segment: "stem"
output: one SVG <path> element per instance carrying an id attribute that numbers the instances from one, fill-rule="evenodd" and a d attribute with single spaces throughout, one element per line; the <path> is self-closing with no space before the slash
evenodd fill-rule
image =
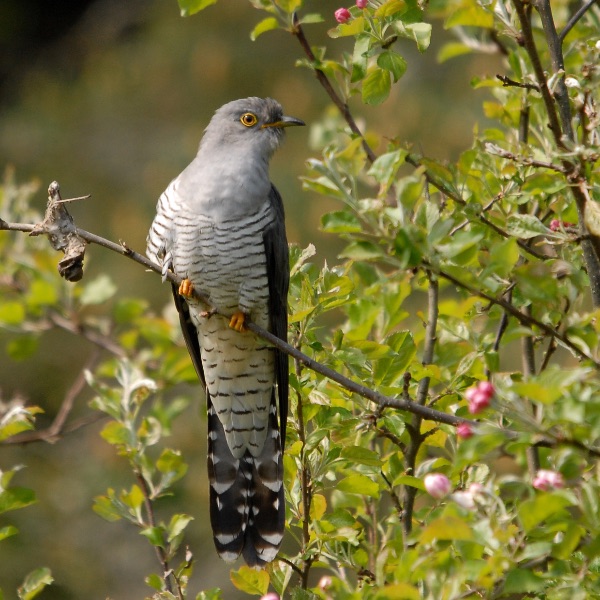
<path id="1" fill-rule="evenodd" d="M 247 327 L 257 335 L 312 370 L 337 383 L 342 387 L 381 406 L 394 408 L 420 415 L 422 418 L 455 426 L 463 422 L 474 424 L 472 420 L 448 414 L 416 403 L 407 398 L 396 398 L 384 395 L 352 380 L 338 372 L 316 361 L 247 318 L 246 323 Z M 87 242 L 94 243 L 126 257 L 154 272 L 162 276 L 162 267 L 154 263 L 144 256 L 132 250 L 124 243 L 118 244 L 81 229 L 77 228 L 77 234 Z M 34 226 L 30 224 L 10 223 L 0 220 L 0 230 L 31 232 Z M 210 297 L 196 287 L 193 291 L 194 297 L 211 307 Z M 169 271 L 164 275 L 165 279 L 177 286 L 181 284 L 182 278 Z M 214 313 L 223 314 L 213 308 Z M 589 357 L 578 350 L 585 358 Z M 564 337 L 558 337 L 562 342 Z M 571 343 L 572 348 L 577 348 Z"/>
<path id="2" fill-rule="evenodd" d="M 134 473 L 144 497 L 144 504 L 149 526 L 153 528 L 156 527 L 156 523 L 153 505 L 151 498 L 151 493 L 147 483 L 140 471 L 136 468 L 134 468 Z M 163 577 L 166 589 L 168 592 L 173 593 L 170 577 L 171 575 L 167 557 L 165 550 L 160 546 L 155 546 L 155 550 L 163 571 Z M 181 594 L 178 595 L 182 598 Z"/>
<path id="3" fill-rule="evenodd" d="M 363 148 L 368 158 L 369 162 L 373 163 L 376 159 L 376 155 L 367 142 L 351 114 L 347 103 L 338 94 L 323 71 L 317 67 L 317 60 L 308 42 L 296 13 L 293 14 L 293 21 L 292 34 L 297 38 L 304 52 L 313 65 L 316 77 L 335 105 L 339 110 L 353 133 L 360 137 Z"/>
<path id="4" fill-rule="evenodd" d="M 557 147 L 564 148 L 564 145 L 561 139 L 562 132 L 552 96 L 548 87 L 546 78 L 542 64 L 535 43 L 529 15 L 528 15 L 525 3 L 521 0 L 512 0 L 521 24 L 522 34 L 522 42 L 529 56 L 541 95 L 545 105 L 549 121 L 549 126 L 553 134 Z"/>

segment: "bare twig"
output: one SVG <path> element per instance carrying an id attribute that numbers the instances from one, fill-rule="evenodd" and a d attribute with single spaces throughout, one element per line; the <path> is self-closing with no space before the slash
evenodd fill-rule
<path id="1" fill-rule="evenodd" d="M 99 357 L 99 352 L 94 352 L 84 368 L 80 372 L 67 392 L 55 417 L 50 426 L 45 429 L 24 432 L 13 436 L 6 439 L 1 442 L 2 445 L 20 445 L 43 441 L 54 443 L 60 439 L 67 433 L 73 432 L 83 426 L 104 418 L 99 412 L 68 424 L 66 422 L 73 408 L 75 401 L 86 385 L 85 371 L 93 368 L 97 362 Z"/>
<path id="2" fill-rule="evenodd" d="M 524 165 L 553 170 L 562 174 L 567 174 L 567 169 L 562 165 L 538 160 L 528 157 L 517 155 L 509 151 L 503 149 L 497 145 L 492 143 L 485 143 L 485 150 L 490 153 L 501 157 Z"/>
<path id="3" fill-rule="evenodd" d="M 563 43 L 565 38 L 571 30 L 575 25 L 582 17 L 594 4 L 599 2 L 600 0 L 588 0 L 575 12 L 558 36 L 558 38 L 561 44 Z"/>
<path id="4" fill-rule="evenodd" d="M 499 74 L 495 77 L 503 83 L 503 87 L 517 87 L 532 90 L 539 91 L 539 85 L 533 83 L 523 82 L 519 82 L 511 79 L 507 76 Z"/>

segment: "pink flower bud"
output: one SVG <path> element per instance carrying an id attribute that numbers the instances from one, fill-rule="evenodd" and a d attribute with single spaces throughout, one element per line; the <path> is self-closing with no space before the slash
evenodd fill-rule
<path id="1" fill-rule="evenodd" d="M 468 492 L 470 491 L 459 491 L 452 494 L 451 498 L 464 509 L 471 510 L 475 508 L 475 501 L 473 495 Z"/>
<path id="2" fill-rule="evenodd" d="M 331 576 L 326 575 L 321 577 L 318 583 L 318 588 L 324 591 L 328 589 L 332 586 L 332 580 Z"/>
<path id="3" fill-rule="evenodd" d="M 575 224 L 568 222 L 562 222 L 558 219 L 552 219 L 550 223 L 549 228 L 553 231 L 558 231 L 562 228 L 566 229 L 571 227 L 575 227 Z"/>
<path id="4" fill-rule="evenodd" d="M 492 383 L 488 381 L 480 381 L 477 387 L 480 392 L 486 394 L 490 397 L 495 393 L 495 389 Z"/>
<path id="5" fill-rule="evenodd" d="M 467 439 L 473 436 L 474 434 L 472 427 L 467 422 L 463 422 L 458 424 L 456 428 L 456 432 L 458 437 L 463 439 Z"/>
<path id="6" fill-rule="evenodd" d="M 424 479 L 424 485 L 427 492 L 433 497 L 439 499 L 447 495 L 451 489 L 451 482 L 445 475 L 438 473 L 428 473 Z"/>
<path id="7" fill-rule="evenodd" d="M 477 414 L 486 408 L 490 403 L 490 401 L 495 392 L 495 389 L 492 383 L 487 381 L 483 381 L 478 383 L 476 387 L 468 389 L 465 393 L 465 396 L 469 402 L 468 409 L 471 414 Z"/>
<path id="8" fill-rule="evenodd" d="M 280 600 L 280 596 L 277 593 L 273 592 L 269 592 L 261 597 L 260 600 Z"/>
<path id="9" fill-rule="evenodd" d="M 360 9 L 365 9 L 368 3 L 368 0 L 356 0 L 356 6 Z"/>
<path id="10" fill-rule="evenodd" d="M 551 489 L 559 489 L 564 487 L 565 483 L 561 473 L 553 470 L 540 469 L 537 472 L 532 482 L 533 487 L 539 490 L 545 491 Z"/>
<path id="11" fill-rule="evenodd" d="M 337 22 L 341 24 L 345 23 L 351 18 L 351 14 L 349 10 L 346 8 L 340 8 L 335 11 L 334 15 Z"/>

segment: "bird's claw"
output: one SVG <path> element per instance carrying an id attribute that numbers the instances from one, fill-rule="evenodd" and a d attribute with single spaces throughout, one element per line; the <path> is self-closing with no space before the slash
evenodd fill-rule
<path id="1" fill-rule="evenodd" d="M 229 324 L 230 328 L 231 328 L 239 332 L 244 332 L 248 330 L 245 324 L 246 315 L 240 311 L 236 311 L 231 317 Z"/>
<path id="2" fill-rule="evenodd" d="M 187 298 L 191 298 L 193 294 L 194 288 L 193 283 L 189 279 L 185 278 L 182 281 L 177 292 L 181 295 Z"/>

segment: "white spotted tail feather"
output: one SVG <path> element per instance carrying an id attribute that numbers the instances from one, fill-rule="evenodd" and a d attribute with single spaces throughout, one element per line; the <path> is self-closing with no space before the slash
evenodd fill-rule
<path id="1" fill-rule="evenodd" d="M 147 255 L 175 273 L 210 296 L 211 304 L 228 317 L 206 314 L 208 307 L 190 298 L 184 299 L 173 286 L 173 294 L 186 344 L 198 374 L 206 390 L 208 414 L 208 468 L 210 484 L 210 513 L 216 551 L 228 562 L 242 555 L 248 565 L 260 567 L 274 559 L 283 539 L 285 516 L 283 477 L 283 458 L 288 396 L 288 357 L 250 333 L 229 328 L 229 315 L 243 313 L 281 339 L 287 340 L 287 298 L 289 283 L 289 263 L 282 198 L 268 179 L 268 162 L 283 137 L 284 127 L 304 124 L 300 120 L 284 116 L 280 104 L 270 99 L 249 98 L 229 103 L 218 110 L 208 126 L 195 160 L 171 183 L 158 202 L 157 213 L 148 236 Z"/>

